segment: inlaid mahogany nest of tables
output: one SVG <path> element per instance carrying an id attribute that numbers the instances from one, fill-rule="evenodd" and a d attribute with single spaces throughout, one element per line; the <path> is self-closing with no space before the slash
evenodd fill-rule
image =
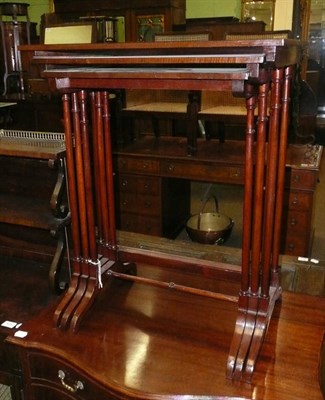
<path id="1" fill-rule="evenodd" d="M 48 80 L 50 89 L 62 93 L 71 215 L 72 261 L 73 272 L 70 286 L 54 313 L 54 328 L 48 327 L 54 335 L 71 338 L 71 349 L 85 320 L 96 319 L 93 307 L 115 278 L 132 281 L 137 289 L 138 284 L 156 288 L 173 288 L 175 292 L 198 295 L 196 303 L 213 301 L 214 307 L 222 302 L 222 310 L 230 315 L 224 320 L 232 321 L 231 334 L 226 325 L 220 329 L 229 339 L 218 338 L 217 328 L 210 333 L 216 336 L 218 344 L 217 351 L 225 351 L 222 370 L 227 372 L 229 390 L 236 390 L 238 380 L 245 382 L 255 379 L 253 373 L 263 346 L 269 339 L 267 333 L 274 308 L 281 298 L 279 253 L 290 103 L 291 83 L 295 67 L 301 61 L 301 42 L 289 39 L 269 39 L 264 40 L 213 41 L 201 42 L 97 44 L 93 45 L 21 46 L 25 71 Z M 247 113 L 246 117 L 242 263 L 239 275 L 240 289 L 237 294 L 192 287 L 141 275 L 140 266 L 144 259 L 133 262 L 121 257 L 116 239 L 114 200 L 114 180 L 110 131 L 109 91 L 116 89 L 226 90 L 245 99 Z M 226 281 L 231 285 L 236 274 L 232 269 L 216 264 L 207 268 L 196 262 L 195 266 L 204 274 L 213 271 L 216 281 Z M 154 257 L 149 260 L 157 268 L 175 264 L 175 260 Z M 189 135 L 187 143 L 188 153 L 197 148 L 194 135 Z M 26 380 L 26 390 L 35 394 L 38 390 L 32 381 Z M 209 372 L 217 375 L 219 360 L 216 353 L 213 362 L 214 370 Z M 92 348 L 87 357 L 97 357 L 104 352 L 94 352 Z M 204 325 L 197 324 L 200 335 L 207 331 Z M 204 363 L 206 357 L 194 357 L 193 361 Z M 189 380 L 198 385 L 201 379 L 191 376 Z M 194 267 L 182 262 L 184 272 Z M 256 136 L 256 158 L 254 164 L 253 151 Z M 41 373 L 32 369 L 31 374 L 36 378 Z M 202 303 L 201 318 L 205 318 L 206 312 Z M 200 377 L 200 368 L 195 368 L 195 376 Z M 258 123 L 255 127 L 255 111 L 257 107 Z M 31 357 L 25 371 L 34 363 Z M 151 299 L 146 305 L 150 308 L 154 304 Z M 184 356 L 192 354 L 184 348 Z M 323 326 L 323 319 L 319 316 L 318 322 Z M 25 343 L 15 340 L 18 347 Z M 299 321 L 304 321 L 302 310 Z M 280 391 L 281 382 L 275 382 Z M 63 374 L 59 375 L 66 386 Z M 268 366 L 272 369 L 271 357 Z M 111 361 L 117 360 L 115 353 Z M 31 335 L 26 341 L 33 340 Z"/>

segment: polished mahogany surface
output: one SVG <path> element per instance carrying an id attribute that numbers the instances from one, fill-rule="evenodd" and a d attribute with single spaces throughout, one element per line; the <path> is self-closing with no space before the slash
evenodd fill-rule
<path id="1" fill-rule="evenodd" d="M 325 324 L 325 298 L 284 292 L 281 301 L 276 304 L 269 327 L 251 383 L 233 382 L 224 376 L 230 343 L 237 314 L 237 304 L 133 283 L 115 281 L 102 292 L 95 305 L 77 334 L 62 331 L 52 326 L 53 309 L 46 310 L 42 315 L 22 325 L 21 330 L 29 332 L 27 337 L 22 339 L 13 336 L 8 339 L 9 343 L 15 344 L 22 353 L 29 353 L 27 369 L 32 368 L 25 377 L 28 383 L 32 373 L 32 383 L 60 387 L 57 369 L 63 368 L 65 372 L 72 370 L 76 379 L 80 379 L 84 384 L 99 387 L 111 398 L 122 399 L 175 399 L 177 395 L 202 395 L 220 398 L 286 400 L 322 399 L 318 381 L 318 369 L 319 355 Z M 190 285 L 206 285 L 206 279 L 196 274 L 186 274 L 138 263 L 139 274 Z M 231 292 L 235 292 L 240 288 L 234 283 L 229 286 Z M 39 377 L 44 375 L 48 381 L 40 382 Z M 218 285 L 215 280 L 211 280 L 211 285 Z"/>

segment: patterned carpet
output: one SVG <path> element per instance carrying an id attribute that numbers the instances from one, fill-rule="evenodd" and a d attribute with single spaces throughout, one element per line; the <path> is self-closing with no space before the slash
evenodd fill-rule
<path id="1" fill-rule="evenodd" d="M 11 398 L 10 387 L 5 385 L 0 385 L 0 400 L 11 400 Z"/>

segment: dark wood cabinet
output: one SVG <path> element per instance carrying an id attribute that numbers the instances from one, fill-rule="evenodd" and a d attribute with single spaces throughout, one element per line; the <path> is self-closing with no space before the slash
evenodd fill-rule
<path id="1" fill-rule="evenodd" d="M 196 18 L 186 19 L 186 30 L 190 32 L 197 31 L 207 30 L 211 32 L 214 40 L 220 40 L 225 39 L 225 34 L 252 34 L 261 33 L 265 31 L 265 23 L 262 21 L 254 21 L 250 22 L 240 23 L 238 19 L 231 17 L 222 17 L 218 18 Z"/>
<path id="2" fill-rule="evenodd" d="M 30 380 L 30 388 L 35 399 L 63 400 L 72 399 L 84 400 L 93 399 L 112 400 L 108 393 L 97 384 L 88 376 L 77 368 L 62 360 L 56 357 L 48 356 L 37 351 L 33 351 L 28 354 L 29 375 L 27 375 Z"/>
<path id="3" fill-rule="evenodd" d="M 159 176 L 160 164 L 158 160 L 133 159 L 128 157 L 122 157 L 118 159 L 118 171 L 116 192 L 117 200 L 117 223 L 119 228 L 123 230 L 148 234 L 158 236 L 175 237 L 189 216 L 190 210 L 189 198 L 190 194 L 190 182 L 185 180 L 179 180 L 171 179 Z"/>
<path id="4" fill-rule="evenodd" d="M 6 392 L 10 394 L 12 400 L 21 400 L 22 398 L 21 392 L 22 386 L 22 380 L 18 356 L 17 356 L 15 351 L 11 351 L 4 343 L 5 339 L 7 336 L 9 330 L 4 328 L 0 327 L 0 388 L 2 384 L 8 388 Z M 3 389 L 5 388 L 1 388 L 0 393 L 2 399 Z M 1 292 L 1 299 L 3 303 L 2 297 L 3 295 Z"/>
<path id="5" fill-rule="evenodd" d="M 62 19 L 62 21 L 75 21 L 84 16 L 94 16 L 98 15 L 103 16 L 120 17 L 124 17 L 125 37 L 125 41 L 139 41 L 144 39 L 141 35 L 141 25 L 148 23 L 147 29 L 154 29 L 153 19 L 158 18 L 163 31 L 168 31 L 179 25 L 181 26 L 185 25 L 185 0 L 163 0 L 156 3 L 149 0 L 114 0 L 110 1 L 100 0 L 91 1 L 63 0 L 54 0 L 55 13 L 56 17 Z"/>
<path id="6" fill-rule="evenodd" d="M 283 229 L 282 233 L 283 243 L 283 253 L 300 256 L 309 256 L 313 234 L 313 213 L 314 197 L 317 185 L 321 152 L 317 162 L 317 169 L 311 169 L 293 168 L 287 171 L 287 180 L 286 178 L 287 189 L 285 193 L 285 205 L 283 219 Z"/>
<path id="7" fill-rule="evenodd" d="M 7 130 L 2 130 L 0 137 L 0 167 L 2 172 L 0 190 L 0 248 L 0 254 L 41 261 L 49 263 L 49 282 L 52 289 L 60 292 L 59 274 L 62 266 L 66 247 L 66 229 L 70 222 L 70 217 L 66 193 L 65 158 L 65 148 L 64 137 L 63 133 Z"/>

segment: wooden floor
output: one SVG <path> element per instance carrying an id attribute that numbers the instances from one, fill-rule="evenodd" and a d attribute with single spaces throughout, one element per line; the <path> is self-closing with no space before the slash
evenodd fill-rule
<path id="1" fill-rule="evenodd" d="M 283 400 L 322 400 L 322 396 L 318 380 L 319 368 L 319 356 L 325 325 L 325 298 L 284 292 L 282 300 L 278 302 L 251 383 L 234 383 L 225 378 L 226 361 L 237 314 L 237 304 L 140 284 L 115 281 L 109 289 L 103 291 L 93 310 L 76 335 L 53 329 L 53 310 L 47 311 L 35 320 L 23 324 L 22 329 L 29 333 L 26 339 L 12 339 L 16 344 L 33 348 L 42 348 L 58 359 L 66 360 L 79 371 L 83 371 L 102 387 L 110 390 L 116 398 L 171 399 L 176 395 L 209 396 L 213 398 Z M 178 282 L 180 276 L 178 272 L 148 265 L 138 265 L 141 276 L 154 276 L 166 281 Z M 200 278 L 190 274 L 189 278 L 191 285 L 197 281 L 200 286 Z M 237 290 L 235 281 L 231 290 Z"/>
<path id="2" fill-rule="evenodd" d="M 14 378 L 11 377 L 12 371 L 18 371 L 18 361 L 4 343 L 5 338 L 13 331 L 11 329 L 1 326 L 5 321 L 10 321 L 18 323 L 23 323 L 27 321 L 53 302 L 57 297 L 50 293 L 48 282 L 48 265 L 25 260 L 21 260 L 10 257 L 0 256 L 0 400 L 12 400 L 10 388 L 15 380 L 16 374 L 14 374 Z M 13 394 L 20 389 L 12 388 Z"/>
<path id="3" fill-rule="evenodd" d="M 6 321 L 12 321 L 18 323 L 23 323 L 27 321 L 32 317 L 38 315 L 38 313 L 52 302 L 57 297 L 50 293 L 48 285 L 48 266 L 29 261 L 24 261 L 12 258 L 0 256 L 0 261 L 0 384 L 1 382 L 1 373 L 6 373 L 14 366 L 15 362 L 12 357 L 3 346 L 3 342 L 6 336 L 11 333 L 11 329 L 1 326 Z"/>
<path id="4" fill-rule="evenodd" d="M 1 303 L 0 312 L 0 324 L 7 319 L 14 320 L 17 322 L 24 322 L 40 312 L 43 308 L 51 303 L 55 296 L 50 293 L 48 283 L 48 265 L 44 265 L 30 261 L 1 256 L 0 259 L 0 299 Z"/>

